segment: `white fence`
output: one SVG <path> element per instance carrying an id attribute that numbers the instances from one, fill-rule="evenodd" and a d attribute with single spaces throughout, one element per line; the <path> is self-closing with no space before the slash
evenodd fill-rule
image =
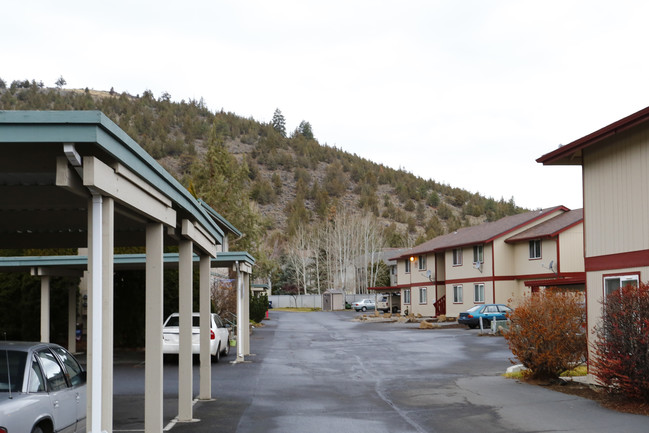
<path id="1" fill-rule="evenodd" d="M 314 295 L 300 295 L 296 296 L 286 295 L 273 295 L 269 296 L 269 301 L 271 301 L 273 308 L 313 308 L 322 309 L 322 296 L 316 294 Z M 351 304 L 356 301 L 368 298 L 373 300 L 375 295 L 371 294 L 358 295 L 348 294 L 345 297 L 345 301 Z"/>

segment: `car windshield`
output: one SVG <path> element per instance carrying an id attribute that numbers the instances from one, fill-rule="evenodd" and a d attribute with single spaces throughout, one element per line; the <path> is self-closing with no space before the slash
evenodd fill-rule
<path id="1" fill-rule="evenodd" d="M 167 327 L 179 327 L 179 316 L 175 315 L 170 317 L 169 318 L 165 325 Z M 200 316 L 192 316 L 192 326 L 195 327 L 199 327 L 200 325 Z"/>
<path id="2" fill-rule="evenodd" d="M 481 308 L 483 306 L 479 305 L 477 305 L 473 307 L 466 311 L 469 312 L 474 312 Z"/>
<path id="3" fill-rule="evenodd" d="M 22 351 L 14 351 L 0 350 L 0 392 L 19 392 L 22 388 L 25 364 L 27 353 Z"/>

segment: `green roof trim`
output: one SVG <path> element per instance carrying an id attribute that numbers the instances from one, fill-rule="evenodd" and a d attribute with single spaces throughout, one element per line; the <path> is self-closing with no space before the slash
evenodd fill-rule
<path id="1" fill-rule="evenodd" d="M 83 153 L 82 144 L 98 145 L 104 151 L 128 168 L 169 198 L 203 225 L 220 245 L 223 241 L 224 232 L 213 219 L 208 217 L 203 210 L 203 206 L 170 174 L 136 142 L 103 113 L 99 111 L 0 111 L 0 143 L 51 143 L 55 145 L 66 143 L 73 143 L 79 145 L 78 152 Z"/>
<path id="2" fill-rule="evenodd" d="M 243 234 L 227 220 L 221 215 L 217 212 L 204 201 L 202 199 L 198 198 L 199 203 L 208 214 L 211 217 L 216 220 L 217 224 L 227 229 L 232 233 L 238 237 L 241 237 Z"/>
<path id="3" fill-rule="evenodd" d="M 24 256 L 0 257 L 0 271 L 8 271 L 25 270 L 37 267 L 48 267 L 80 269 L 86 269 L 88 260 L 87 256 L 83 255 L 70 255 L 68 256 Z M 211 258 L 211 263 L 217 267 L 226 267 L 236 262 L 246 263 L 252 266 L 255 264 L 255 260 L 248 252 L 218 252 L 216 258 Z M 143 269 L 146 262 L 146 258 L 145 254 L 120 254 L 114 256 L 114 263 L 116 267 L 122 266 L 126 267 L 130 266 Z M 179 263 L 179 253 L 163 253 L 163 262 L 167 264 Z M 199 255 L 193 254 L 193 261 L 197 263 L 200 259 Z"/>

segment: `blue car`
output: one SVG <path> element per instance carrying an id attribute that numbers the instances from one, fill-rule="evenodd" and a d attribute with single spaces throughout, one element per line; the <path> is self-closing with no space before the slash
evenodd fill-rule
<path id="1" fill-rule="evenodd" d="M 465 312 L 460 313 L 457 323 L 467 325 L 469 328 L 474 329 L 479 326 L 480 322 L 479 320 L 482 316 L 483 328 L 489 327 L 492 320 L 505 320 L 507 313 L 512 312 L 511 308 L 503 304 L 485 304 L 481 305 L 476 305 Z"/>

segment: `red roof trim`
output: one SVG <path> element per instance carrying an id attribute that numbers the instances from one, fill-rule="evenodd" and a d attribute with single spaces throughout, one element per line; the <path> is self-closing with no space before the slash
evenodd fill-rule
<path id="1" fill-rule="evenodd" d="M 538 158 L 536 162 L 546 165 L 551 165 L 556 163 L 565 158 L 569 158 L 571 154 L 588 147 L 618 133 L 649 121 L 649 106 L 637 112 L 615 122 L 596 131 L 557 149 Z M 581 161 L 579 164 L 572 165 L 581 165 Z"/>

